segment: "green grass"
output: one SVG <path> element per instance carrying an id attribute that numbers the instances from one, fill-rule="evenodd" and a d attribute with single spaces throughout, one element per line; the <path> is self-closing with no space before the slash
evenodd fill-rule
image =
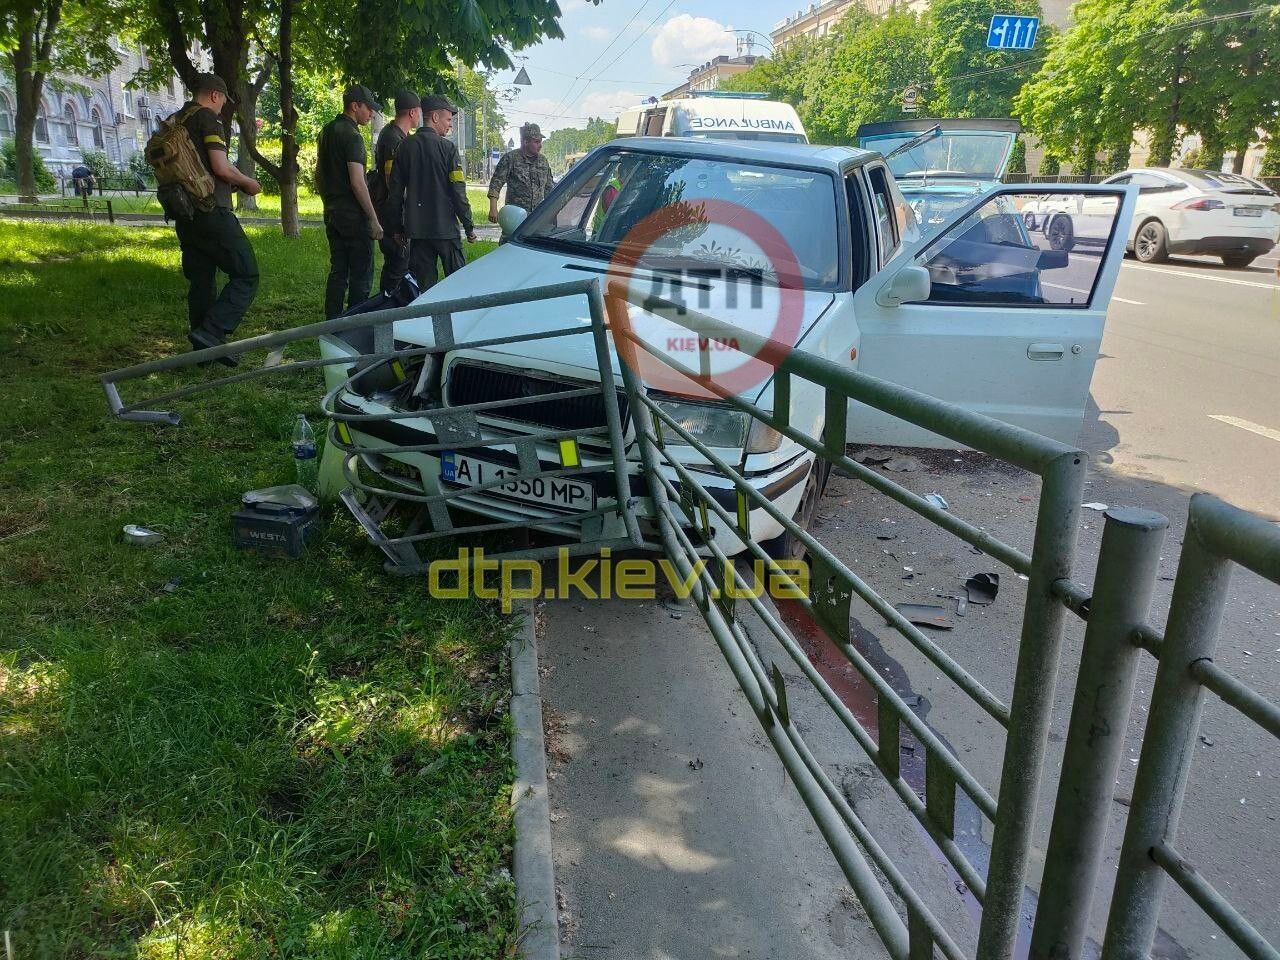
<path id="1" fill-rule="evenodd" d="M 176 243 L 170 230 L 0 221 L 0 499 L 0 927 L 12 931 L 14 957 L 355 958 L 496 958 L 513 953 L 515 897 L 508 873 L 510 765 L 504 621 L 481 603 L 431 601 L 421 582 L 386 577 L 376 552 L 340 511 L 327 511 L 318 543 L 299 561 L 259 559 L 231 547 L 229 517 L 243 490 L 289 480 L 288 425 L 297 410 L 314 411 L 319 377 L 228 388 L 183 405 L 178 429 L 126 424 L 108 418 L 96 377 L 99 371 L 183 350 L 185 317 Z M 317 230 L 292 243 L 263 227 L 250 230 L 265 278 L 241 336 L 319 319 L 325 240 Z M 119 529 L 131 521 L 159 529 L 167 539 L 152 549 L 124 544 Z"/>
<path id="2" fill-rule="evenodd" d="M 99 204 L 104 200 L 111 200 L 113 212 L 117 214 L 131 213 L 161 215 L 162 211 L 154 193 L 144 191 L 138 196 L 131 193 L 110 195 L 103 197 L 93 196 L 94 203 Z M 478 225 L 488 223 L 488 203 L 486 187 L 468 186 L 468 193 L 474 222 Z M 322 220 L 323 208 L 321 198 L 304 190 L 299 194 L 299 211 L 301 219 Z M 258 207 L 257 211 L 239 211 L 244 217 L 280 217 L 280 196 L 262 194 L 257 197 Z M 56 206 L 64 206 L 72 210 L 83 209 L 83 201 L 73 196 L 53 201 Z"/>

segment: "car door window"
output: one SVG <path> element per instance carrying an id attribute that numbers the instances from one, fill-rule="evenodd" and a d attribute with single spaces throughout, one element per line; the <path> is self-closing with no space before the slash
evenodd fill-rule
<path id="1" fill-rule="evenodd" d="M 932 290 L 925 303 L 982 306 L 1032 306 L 1049 304 L 1085 308 L 1091 300 L 1108 242 L 1121 208 L 1121 195 L 1104 193 L 1080 195 L 1081 203 L 1047 218 L 1040 229 L 1030 229 L 1025 212 L 1029 204 L 1045 202 L 1044 194 L 999 194 L 946 231 L 921 256 L 920 262 L 930 271 Z"/>
<path id="2" fill-rule="evenodd" d="M 894 209 L 894 203 L 885 167 L 875 166 L 868 169 L 868 178 L 870 183 L 873 212 L 875 217 L 881 265 L 886 263 L 897 250 L 900 240 L 897 220 Z"/>
<path id="3" fill-rule="evenodd" d="M 1163 177 L 1153 174 L 1139 172 L 1132 175 L 1132 183 L 1139 187 L 1139 193 L 1145 195 L 1179 189 L 1179 185 Z"/>

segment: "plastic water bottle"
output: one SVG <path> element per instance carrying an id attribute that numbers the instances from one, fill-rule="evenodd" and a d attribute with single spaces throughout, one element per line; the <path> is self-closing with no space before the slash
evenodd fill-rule
<path id="1" fill-rule="evenodd" d="M 292 447 L 296 473 L 296 482 L 312 493 L 316 492 L 319 466 L 317 444 L 313 430 L 304 414 L 298 414 L 292 433 Z"/>

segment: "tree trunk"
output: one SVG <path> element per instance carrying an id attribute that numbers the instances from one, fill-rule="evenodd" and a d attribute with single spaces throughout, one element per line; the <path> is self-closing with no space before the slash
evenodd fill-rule
<path id="1" fill-rule="evenodd" d="M 281 183 L 281 208 L 282 230 L 285 237 L 296 239 L 300 237 L 300 221 L 298 203 L 298 186 L 296 172 L 293 179 Z"/>
<path id="2" fill-rule="evenodd" d="M 263 58 L 263 62 L 253 78 L 249 79 L 248 63 L 245 64 L 244 74 L 246 78 L 245 86 L 237 116 L 240 129 L 240 140 L 237 167 L 246 176 L 256 179 L 257 167 L 253 154 L 257 139 L 257 107 L 260 96 L 270 75 L 274 60 L 268 52 Z M 238 194 L 237 210 L 257 211 L 258 207 L 257 199 L 242 192 Z"/>
<path id="3" fill-rule="evenodd" d="M 1158 127 L 1152 131 L 1151 146 L 1147 162 L 1148 166 L 1169 166 L 1179 140 L 1178 127 L 1180 122 L 1182 86 L 1183 80 L 1182 75 L 1187 47 L 1180 45 L 1177 51 L 1171 84 L 1172 98 L 1169 110 Z"/>
<path id="4" fill-rule="evenodd" d="M 1246 155 L 1249 149 L 1250 141 L 1246 138 L 1239 142 L 1234 149 L 1234 155 L 1232 163 L 1232 172 L 1236 174 L 1243 174 Z"/>
<path id="5" fill-rule="evenodd" d="M 14 73 L 17 99 L 15 115 L 15 151 L 17 167 L 18 192 L 22 200 L 33 203 L 37 198 L 34 168 L 34 133 L 45 76 L 45 69 L 52 53 L 53 43 L 60 21 L 62 0 L 46 0 L 47 4 L 17 18 L 17 43 L 8 57 Z"/>
<path id="6" fill-rule="evenodd" d="M 281 214 L 282 232 L 286 238 L 295 239 L 300 238 L 300 224 L 298 206 L 298 145 L 296 139 L 298 113 L 294 106 L 294 84 L 292 74 L 292 23 L 294 11 L 294 0 L 282 0 L 279 25 L 279 49 L 276 55 L 277 74 L 279 83 L 282 130 L 282 156 L 278 165 L 261 154 L 256 145 L 256 138 L 251 147 L 254 158 L 279 182 L 281 193 Z"/>

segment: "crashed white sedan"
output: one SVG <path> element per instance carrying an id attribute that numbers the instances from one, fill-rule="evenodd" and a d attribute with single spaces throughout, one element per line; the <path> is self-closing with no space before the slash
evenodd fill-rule
<path id="1" fill-rule="evenodd" d="M 1096 242 L 1065 253 L 1026 229 L 1020 210 L 1045 190 L 1007 186 L 975 198 L 923 238 L 881 155 L 853 148 L 636 137 L 600 147 L 578 163 L 534 212 L 504 211 L 511 236 L 499 248 L 429 289 L 419 304 L 614 275 L 623 260 L 630 283 L 647 283 L 663 299 L 981 413 L 1072 443 L 1079 429 L 1133 204 L 1128 187 L 1053 186 L 1054 193 L 1086 193 L 1108 214 L 1091 222 Z M 782 511 L 807 524 L 826 477 L 811 453 L 715 399 L 686 393 L 641 371 L 649 393 L 682 427 L 733 464 Z M 440 365 L 436 404 L 447 406 L 530 397 L 601 380 L 594 350 L 548 339 L 450 351 Z M 402 490 L 407 485 L 428 495 L 464 490 L 512 461 L 512 437 L 556 428 L 579 429 L 603 417 L 602 405 L 582 402 L 507 407 L 480 418 L 487 446 L 454 453 L 369 453 L 362 465 Z M 765 375 L 741 376 L 741 360 L 640 305 L 629 308 L 630 322 L 652 349 L 693 370 L 701 357 L 735 394 L 771 410 L 773 381 Z M 494 520 L 526 519 L 540 529 L 556 531 L 556 521 L 607 495 L 608 486 L 515 483 L 462 495 L 451 503 Z M 590 323 L 582 298 L 522 303 L 454 315 L 458 342 Z M 350 423 L 350 446 L 357 451 L 436 443 L 430 408 L 418 418 Z M 855 403 L 847 419 L 850 442 L 948 446 L 937 436 Z M 358 389 L 353 383 L 335 399 L 342 412 L 358 415 L 402 411 L 404 392 Z M 817 437 L 824 416 L 822 393 L 797 389 L 791 396 L 791 424 Z M 749 526 L 756 540 L 787 550 L 781 525 L 762 510 L 753 510 Z M 396 324 L 396 344 L 435 346 L 430 317 Z M 706 489 L 734 503 L 733 485 L 685 448 Z M 325 357 L 356 359 L 367 347 L 351 336 L 323 339 Z M 631 423 L 623 422 L 628 461 L 640 465 Z M 326 367 L 331 391 L 343 383 L 354 368 Z M 715 536 L 727 553 L 742 547 L 730 531 Z M 643 525 L 652 512 L 642 496 L 635 509 Z M 609 452 L 584 448 L 583 456 L 609 462 Z"/>

